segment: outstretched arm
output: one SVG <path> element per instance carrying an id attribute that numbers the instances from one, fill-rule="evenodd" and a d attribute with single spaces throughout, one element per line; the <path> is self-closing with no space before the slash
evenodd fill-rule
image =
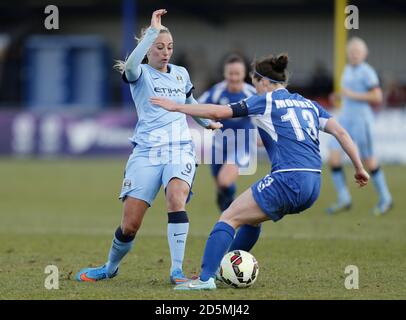
<path id="1" fill-rule="evenodd" d="M 368 182 L 369 178 L 369 174 L 364 169 L 358 153 L 358 151 L 353 141 L 346 130 L 340 126 L 334 118 L 330 118 L 327 122 L 325 126 L 324 131 L 333 135 L 337 139 L 344 150 L 351 160 L 355 169 L 355 173 L 354 177 L 357 184 L 361 187 L 365 186 Z"/>
<path id="2" fill-rule="evenodd" d="M 151 26 L 147 30 L 143 38 L 132 52 L 125 62 L 124 69 L 125 75 L 128 81 L 132 82 L 137 80 L 141 74 L 141 63 L 150 48 L 158 36 L 161 28 L 162 28 L 161 21 L 161 16 L 167 13 L 166 9 L 161 9 L 153 12 L 151 20 Z"/>
<path id="3" fill-rule="evenodd" d="M 192 116 L 192 117 L 198 124 L 207 129 L 218 129 L 222 127 L 223 126 L 221 123 L 217 122 L 213 122 L 207 119 L 198 117 L 196 116 Z M 198 103 L 193 96 L 193 94 L 192 94 L 187 98 L 186 99 L 186 103 L 188 104 L 197 105 Z"/>
<path id="4" fill-rule="evenodd" d="M 355 100 L 368 102 L 369 103 L 377 104 L 382 103 L 383 97 L 382 91 L 380 87 L 376 87 L 367 92 L 363 93 L 358 93 L 354 91 L 347 89 L 343 88 L 341 94 L 342 92 L 342 95 Z"/>
<path id="5" fill-rule="evenodd" d="M 152 104 L 158 105 L 169 111 L 179 112 L 193 116 L 217 120 L 229 118 L 232 118 L 233 114 L 232 107 L 225 105 L 203 104 L 196 104 L 191 107 L 187 105 L 181 104 L 176 103 L 171 100 L 159 97 L 151 97 L 150 100 Z"/>

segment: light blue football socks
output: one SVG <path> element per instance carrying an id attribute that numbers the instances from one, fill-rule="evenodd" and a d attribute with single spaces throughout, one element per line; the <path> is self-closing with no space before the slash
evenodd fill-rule
<path id="1" fill-rule="evenodd" d="M 371 176 L 376 190 L 379 196 L 379 201 L 377 205 L 372 209 L 372 213 L 377 216 L 382 215 L 386 213 L 391 209 L 392 209 L 393 205 L 392 197 L 388 189 L 383 171 L 379 167 L 371 172 Z"/>
<path id="2" fill-rule="evenodd" d="M 338 195 L 338 203 L 341 204 L 349 204 L 351 201 L 351 197 L 348 189 L 346 183 L 344 172 L 342 167 L 335 167 L 337 168 L 332 168 L 332 177 L 335 188 Z"/>
<path id="3" fill-rule="evenodd" d="M 121 227 L 118 227 L 115 233 L 112 243 L 108 258 L 108 262 L 106 263 L 107 273 L 112 275 L 116 271 L 121 261 L 124 257 L 131 249 L 134 243 L 135 236 L 127 236 L 122 233 Z"/>
<path id="4" fill-rule="evenodd" d="M 383 171 L 378 167 L 378 168 L 372 171 L 371 172 L 371 176 L 376 190 L 379 196 L 381 202 L 385 203 L 393 201 L 387 185 Z"/>
<path id="5" fill-rule="evenodd" d="M 172 212 L 168 213 L 168 223 L 167 234 L 171 257 L 171 274 L 178 270 L 182 270 L 183 261 L 185 252 L 186 242 L 188 234 L 189 228 L 189 222 L 187 214 L 185 211 L 179 211 L 177 212 Z"/>

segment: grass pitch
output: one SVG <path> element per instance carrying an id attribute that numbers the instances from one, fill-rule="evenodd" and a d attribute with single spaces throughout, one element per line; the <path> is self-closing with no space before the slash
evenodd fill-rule
<path id="1" fill-rule="evenodd" d="M 323 173 L 323 183 L 320 198 L 312 208 L 299 215 L 288 216 L 277 223 L 266 222 L 260 239 L 252 252 L 260 263 L 259 278 L 252 288 L 241 290 L 222 287 L 213 292 L 174 292 L 169 282 L 170 259 L 166 236 L 167 217 L 162 190 L 147 214 L 133 250 L 122 263 L 119 276 L 110 280 L 93 283 L 81 283 L 74 281 L 74 275 L 82 267 L 99 265 L 105 262 L 114 230 L 120 224 L 122 205 L 117 198 L 120 188 L 126 159 L 48 160 L 20 160 L 4 158 L 0 160 L 0 299 L 7 299 L 384 299 L 406 299 L 406 227 L 405 166 L 384 166 L 387 179 L 394 197 L 395 207 L 387 216 L 373 217 L 369 210 L 378 202 L 372 183 L 362 190 L 351 184 L 354 204 L 352 211 L 329 217 L 324 212 L 325 207 L 336 198 L 328 170 Z M 215 204 L 215 187 L 208 167 L 203 165 L 198 168 L 194 189 L 194 196 L 187 208 L 191 222 L 184 267 L 186 274 L 194 274 L 198 272 L 206 239 L 219 214 Z M 346 276 L 344 272 L 346 265 L 356 265 L 359 269 L 359 290 L 347 290 L 343 284 Z M 43 284 L 48 275 L 43 272 L 47 265 L 56 265 L 59 270 L 59 290 L 47 290 Z M 260 165 L 256 176 L 242 176 L 238 183 L 240 192 L 267 172 L 268 165 Z M 351 169 L 347 167 L 347 179 L 351 181 Z"/>

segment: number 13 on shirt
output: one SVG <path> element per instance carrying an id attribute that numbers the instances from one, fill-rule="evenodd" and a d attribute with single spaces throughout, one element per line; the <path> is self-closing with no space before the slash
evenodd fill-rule
<path id="1" fill-rule="evenodd" d="M 305 129 L 311 138 L 316 142 L 318 138 L 317 130 L 315 124 L 314 118 L 310 110 L 301 110 L 302 118 L 306 121 L 307 127 L 303 129 L 298 118 L 296 112 L 294 108 L 288 108 L 285 115 L 281 116 L 281 121 L 285 122 L 289 121 L 291 124 L 295 133 L 297 141 L 301 141 L 305 140 L 305 138 L 303 130 Z"/>

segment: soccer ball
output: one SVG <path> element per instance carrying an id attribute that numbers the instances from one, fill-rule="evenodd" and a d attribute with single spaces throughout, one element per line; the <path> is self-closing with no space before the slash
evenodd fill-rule
<path id="1" fill-rule="evenodd" d="M 258 274 L 259 270 L 258 263 L 254 256 L 248 252 L 241 250 L 236 250 L 228 253 L 224 256 L 221 262 L 220 267 L 218 274 L 221 280 L 226 284 L 235 288 L 245 288 L 249 287 L 256 281 Z"/>

